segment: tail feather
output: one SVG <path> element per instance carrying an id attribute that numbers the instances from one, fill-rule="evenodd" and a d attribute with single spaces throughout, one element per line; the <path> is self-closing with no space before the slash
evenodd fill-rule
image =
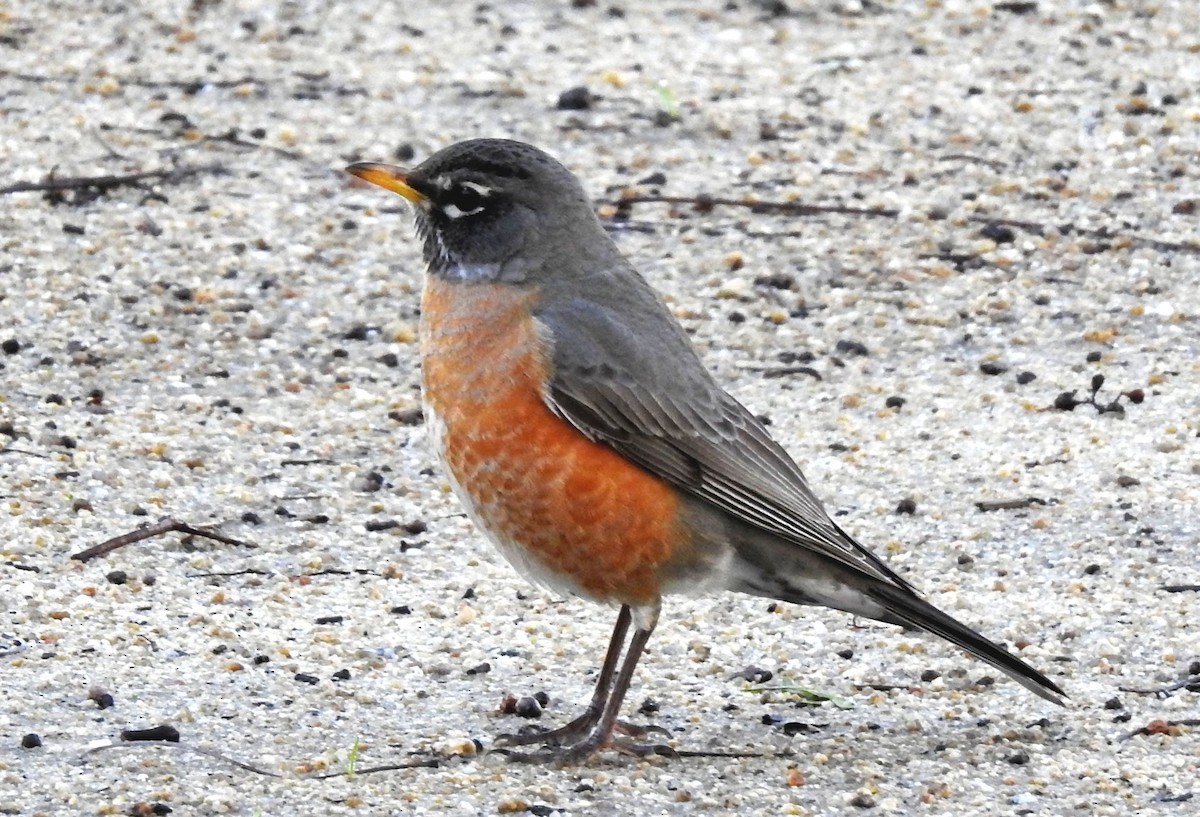
<path id="1" fill-rule="evenodd" d="M 905 588 L 892 586 L 879 582 L 866 592 L 872 599 L 885 608 L 892 617 L 905 625 L 937 635 L 962 648 L 1002 671 L 1037 695 L 1060 706 L 1065 705 L 1066 693 L 1046 676 L 999 645 L 963 624 Z"/>

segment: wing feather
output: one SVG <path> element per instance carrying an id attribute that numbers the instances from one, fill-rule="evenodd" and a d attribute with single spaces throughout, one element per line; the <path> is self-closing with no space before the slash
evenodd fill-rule
<path id="1" fill-rule="evenodd" d="M 799 467 L 753 414 L 712 381 L 683 332 L 656 299 L 606 308 L 591 301 L 567 300 L 536 315 L 552 345 L 553 374 L 544 397 L 549 408 L 592 439 L 608 445 L 628 459 L 688 493 L 757 528 L 888 583 L 909 589 L 910 585 L 839 528 L 810 489 Z M 641 349 L 627 323 L 632 306 L 659 311 L 645 318 L 679 329 L 665 340 L 665 348 Z"/>

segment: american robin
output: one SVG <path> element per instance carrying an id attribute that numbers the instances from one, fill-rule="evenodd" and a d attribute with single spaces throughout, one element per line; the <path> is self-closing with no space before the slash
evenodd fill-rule
<path id="1" fill-rule="evenodd" d="M 520 572 L 559 591 L 621 608 L 592 700 L 584 714 L 564 727 L 531 736 L 503 736 L 505 746 L 542 742 L 547 749 L 520 757 L 575 762 L 603 748 L 648 751 L 613 731 L 633 731 L 617 717 L 638 660 L 657 622 L 663 595 L 726 589 L 803 605 L 821 605 L 939 635 L 1005 672 L 1043 698 L 1062 705 L 1065 694 L 1053 680 L 921 598 L 910 584 L 833 522 L 799 468 L 755 416 L 716 383 L 666 306 L 607 236 L 578 180 L 555 159 L 528 144 L 500 139 L 475 139 L 448 146 L 411 170 L 377 163 L 354 163 L 347 172 L 404 196 L 413 206 L 427 266 L 421 305 L 420 349 L 427 420 L 451 484 L 471 518 Z"/>

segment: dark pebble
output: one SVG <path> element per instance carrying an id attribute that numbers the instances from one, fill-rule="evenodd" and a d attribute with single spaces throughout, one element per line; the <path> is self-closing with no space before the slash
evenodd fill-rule
<path id="1" fill-rule="evenodd" d="M 782 731 L 789 737 L 793 737 L 799 734 L 809 735 L 819 733 L 821 729 L 813 724 L 802 722 L 788 722 L 783 724 Z"/>
<path id="2" fill-rule="evenodd" d="M 298 682 L 310 684 L 317 684 L 320 680 L 315 676 L 304 673 L 295 673 L 294 680 Z"/>
<path id="3" fill-rule="evenodd" d="M 211 650 L 212 654 L 217 656 L 225 654 L 229 649 L 228 645 L 221 644 L 223 645 L 218 645 Z"/>
<path id="4" fill-rule="evenodd" d="M 179 742 L 180 736 L 178 729 L 170 725 L 161 725 L 149 729 L 133 730 L 123 730 L 120 734 L 121 740 L 133 742 L 138 741 L 156 741 Z"/>
<path id="5" fill-rule="evenodd" d="M 262 524 L 262 520 L 260 516 L 253 512 L 244 512 L 241 517 L 241 521 L 246 524 L 257 525 L 255 526 Z"/>
<path id="6" fill-rule="evenodd" d="M 1101 572 L 1101 568 L 1099 564 L 1092 563 L 1094 564 L 1090 564 L 1084 568 L 1084 573 L 1087 575 L 1095 575 Z"/>
<path id="7" fill-rule="evenodd" d="M 665 174 L 661 172 L 655 172 L 637 181 L 637 184 L 647 186 L 661 186 L 667 184 L 667 178 Z"/>
<path id="8" fill-rule="evenodd" d="M 940 673 L 935 670 L 930 669 L 923 671 L 920 677 L 921 681 L 926 683 L 931 682 L 940 677 Z"/>
<path id="9" fill-rule="evenodd" d="M 331 677 L 333 681 L 343 681 L 350 680 L 351 674 L 349 670 L 344 668 L 334 673 Z"/>
<path id="10" fill-rule="evenodd" d="M 591 108 L 595 100 L 587 86 L 577 86 L 561 92 L 555 107 L 560 110 L 586 110 Z"/>
<path id="11" fill-rule="evenodd" d="M 1007 762 L 1014 765 L 1024 765 L 1028 763 L 1031 757 L 1024 751 L 1018 751 L 1006 758 Z"/>
<path id="12" fill-rule="evenodd" d="M 1017 375 L 1016 380 L 1019 385 L 1025 385 L 1036 379 L 1036 374 L 1029 371 L 1023 371 Z"/>
<path id="13" fill-rule="evenodd" d="M 991 376 L 996 376 L 1004 373 L 1008 370 L 1006 366 L 992 362 L 985 362 L 980 365 L 980 370 L 983 374 Z"/>
<path id="14" fill-rule="evenodd" d="M 126 583 L 128 579 L 127 573 L 125 571 L 117 569 L 119 570 L 113 570 L 107 573 L 106 576 L 107 581 L 113 584 L 122 585 Z"/>
<path id="15" fill-rule="evenodd" d="M 415 147 L 410 143 L 400 143 L 393 152 L 393 158 L 398 161 L 403 162 L 409 162 L 416 156 Z"/>
<path id="16" fill-rule="evenodd" d="M 342 623 L 344 620 L 344 616 L 340 615 L 330 615 L 328 616 L 318 617 L 315 623 L 319 625 L 325 625 Z"/>
<path id="17" fill-rule="evenodd" d="M 396 410 L 389 412 L 387 416 L 392 420 L 403 425 L 412 426 L 421 425 L 424 421 L 424 416 L 422 408 L 411 408 L 403 410 Z"/>
<path id="18" fill-rule="evenodd" d="M 390 368 L 395 368 L 399 366 L 399 357 L 393 353 L 386 353 L 377 359 L 379 362 Z"/>
<path id="19" fill-rule="evenodd" d="M 648 716 L 657 713 L 660 709 L 658 702 L 650 698 L 645 698 L 636 711 L 640 714 Z"/>
<path id="20" fill-rule="evenodd" d="M 895 511 L 897 514 L 910 515 L 915 514 L 916 508 L 916 504 L 914 500 L 910 498 L 905 498 L 898 503 Z"/>
<path id="21" fill-rule="evenodd" d="M 534 697 L 543 708 L 547 707 L 550 701 L 550 696 L 544 691 L 539 691 L 534 694 Z"/>
<path id="22" fill-rule="evenodd" d="M 1120 710 L 1125 707 L 1119 697 L 1113 697 L 1105 702 L 1104 707 L 1107 710 Z"/>
<path id="23" fill-rule="evenodd" d="M 1000 244 L 1012 243 L 1015 239 L 1015 233 L 1011 228 L 1005 225 L 997 224 L 993 222 L 985 225 L 980 231 L 981 236 Z"/>
<path id="24" fill-rule="evenodd" d="M 417 535 L 425 532 L 428 530 L 428 526 L 426 522 L 420 519 L 416 519 L 408 522 L 403 525 L 405 532 L 412 535 Z"/>
<path id="25" fill-rule="evenodd" d="M 848 648 L 837 651 L 836 653 L 841 659 L 849 660 L 853 658 L 854 653 L 853 649 Z"/>
<path id="26" fill-rule="evenodd" d="M 794 290 L 797 286 L 795 278 L 791 275 L 786 273 L 771 273 L 773 274 L 759 276 L 755 278 L 754 283 L 760 286 L 764 286 L 780 290 Z"/>
<path id="27" fill-rule="evenodd" d="M 363 524 L 367 532 L 380 532 L 400 527 L 400 523 L 391 519 L 383 520 L 369 520 Z"/>
<path id="28" fill-rule="evenodd" d="M 783 719 L 781 715 L 774 713 L 766 713 L 761 718 L 761 724 L 768 726 L 774 726 L 780 724 Z"/>
<path id="29" fill-rule="evenodd" d="M 745 314 L 739 311 L 731 311 L 726 318 L 732 323 L 739 324 L 746 322 L 746 318 Z"/>
<path id="30" fill-rule="evenodd" d="M 78 235 L 85 235 L 85 228 L 82 226 L 70 224 L 63 224 L 62 231 L 67 234 Z"/>
<path id="31" fill-rule="evenodd" d="M 25 749 L 29 749 L 41 747 L 43 744 L 41 737 L 35 733 L 28 733 L 22 737 L 20 745 Z"/>
<path id="32" fill-rule="evenodd" d="M 6 354 L 13 355 L 18 353 L 21 348 L 20 342 L 16 339 L 10 338 L 0 343 L 0 347 Z"/>
<path id="33" fill-rule="evenodd" d="M 961 566 L 967 566 L 972 565 L 974 561 L 973 557 L 968 554 L 962 553 L 957 558 L 957 564 Z"/>
<path id="34" fill-rule="evenodd" d="M 253 657 L 252 663 L 259 666 L 270 662 L 271 660 L 269 656 L 260 654 Z"/>
<path id="35" fill-rule="evenodd" d="M 867 809 L 875 807 L 876 801 L 869 795 L 860 793 L 855 795 L 850 801 L 850 805 L 858 808 Z"/>
<path id="36" fill-rule="evenodd" d="M 366 340 L 373 334 L 378 334 L 378 327 L 372 327 L 365 324 L 357 324 L 345 332 L 343 336 L 344 340 L 362 341 Z"/>
<path id="37" fill-rule="evenodd" d="M 480 675 L 489 673 L 491 669 L 491 665 L 487 662 L 484 662 L 476 666 L 469 668 L 465 671 L 468 676 Z"/>
<path id="38" fill-rule="evenodd" d="M 537 699 L 531 696 L 523 696 L 516 700 L 514 707 L 513 712 L 520 717 L 531 719 L 540 718 L 543 712 L 542 706 Z"/>
<path id="39" fill-rule="evenodd" d="M 1087 354 L 1086 359 L 1087 363 L 1092 363 L 1099 362 L 1102 356 L 1101 352 L 1097 351 L 1092 351 Z"/>
<path id="40" fill-rule="evenodd" d="M 847 356 L 869 356 L 869 351 L 865 344 L 858 341 L 846 339 L 842 339 L 836 342 L 835 349 L 837 352 Z"/>
<path id="41" fill-rule="evenodd" d="M 95 703 L 97 707 L 103 710 L 115 706 L 115 702 L 114 698 L 110 693 L 100 690 L 94 690 L 89 693 L 89 699 Z"/>
<path id="42" fill-rule="evenodd" d="M 888 397 L 885 401 L 885 407 L 890 408 L 898 409 L 903 407 L 907 401 L 906 399 L 900 396 L 894 395 Z"/>
<path id="43" fill-rule="evenodd" d="M 391 608 L 389 612 L 396 615 L 410 615 L 412 611 L 409 605 L 398 605 Z"/>
<path id="44" fill-rule="evenodd" d="M 1074 391 L 1060 393 L 1055 399 L 1054 408 L 1061 411 L 1072 411 L 1078 405 L 1080 401 L 1076 399 Z"/>
<path id="45" fill-rule="evenodd" d="M 772 671 L 751 665 L 739 672 L 735 673 L 733 677 L 742 679 L 752 683 L 759 684 L 765 683 L 773 678 L 773 673 Z"/>

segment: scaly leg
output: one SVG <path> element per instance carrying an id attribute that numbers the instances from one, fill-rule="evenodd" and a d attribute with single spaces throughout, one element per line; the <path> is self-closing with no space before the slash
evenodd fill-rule
<path id="1" fill-rule="evenodd" d="M 657 745 L 643 745 L 613 738 L 614 731 L 640 736 L 654 732 L 670 735 L 658 727 L 639 727 L 619 722 L 618 716 L 638 661 L 657 622 L 658 608 L 657 602 L 635 629 L 623 662 L 614 682 L 613 677 L 633 615 L 630 606 L 624 605 L 621 609 L 591 702 L 583 715 L 560 728 L 530 735 L 501 735 L 494 747 L 514 760 L 525 762 L 556 762 L 561 764 L 582 761 L 600 749 L 610 747 L 622 752 L 641 756 L 658 753 L 670 753 L 669 747 Z M 548 748 L 538 752 L 522 753 L 507 751 L 507 746 L 535 744 L 549 744 Z"/>

